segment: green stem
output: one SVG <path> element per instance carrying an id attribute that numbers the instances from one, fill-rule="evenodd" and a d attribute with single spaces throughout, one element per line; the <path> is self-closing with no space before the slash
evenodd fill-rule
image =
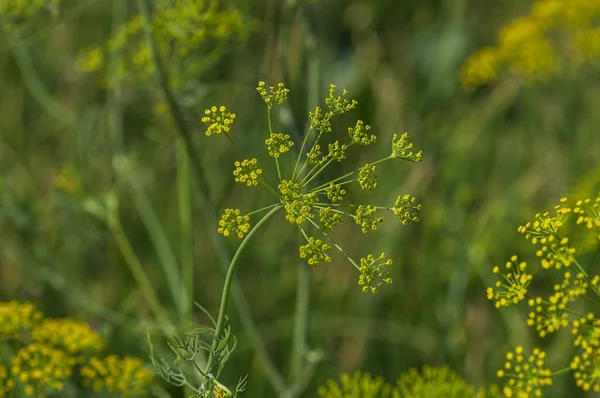
<path id="1" fill-rule="evenodd" d="M 305 177 L 300 183 L 301 187 L 299 188 L 302 189 L 306 186 L 324 170 L 333 160 L 334 159 L 329 159 L 323 166 L 315 172 L 313 171 L 315 170 L 317 166 L 314 167 Z"/>
<path id="2" fill-rule="evenodd" d="M 330 235 L 323 231 L 312 219 L 308 218 L 307 219 L 308 221 L 319 230 L 321 234 L 325 236 L 332 244 L 339 251 L 343 254 L 346 258 L 356 269 L 360 269 L 360 266 L 356 264 L 356 262 L 337 244 L 334 239 L 330 237 Z"/>
<path id="3" fill-rule="evenodd" d="M 281 203 L 277 203 L 270 205 L 253 211 L 246 214 L 244 215 L 249 216 L 271 209 L 274 207 L 281 205 Z"/>
<path id="4" fill-rule="evenodd" d="M 11 49 L 18 67 L 21 73 L 23 82 L 28 89 L 30 93 L 44 110 L 49 114 L 73 130 L 77 129 L 77 118 L 76 114 L 58 103 L 54 100 L 41 80 L 34 67 L 31 58 L 27 49 L 19 38 L 11 34 L 6 34 L 7 41 Z M 3 26 L 0 26 L 1 31 Z"/>
<path id="5" fill-rule="evenodd" d="M 205 374 L 209 372 L 214 364 L 214 357 L 213 353 L 217 347 L 219 339 L 224 327 L 229 298 L 230 290 L 236 267 L 242 252 L 253 236 L 266 222 L 283 207 L 280 205 L 274 208 L 261 219 L 257 223 L 249 232 L 239 246 L 231 261 L 227 273 L 222 292 L 221 302 L 216 326 L 214 336 L 211 347 L 211 353 L 205 368 Z"/>
<path id="6" fill-rule="evenodd" d="M 310 270 L 308 264 L 304 261 L 298 261 L 298 270 L 296 296 L 295 315 L 292 342 L 292 350 L 290 362 L 290 370 L 289 379 L 293 381 L 299 379 L 302 373 L 304 355 L 307 351 L 306 334 L 308 327 L 308 323 L 310 300 Z M 305 236 L 304 231 L 301 230 Z"/>
<path id="7" fill-rule="evenodd" d="M 140 15 L 143 23 L 145 38 L 149 45 L 151 52 L 152 61 L 156 70 L 157 79 L 161 90 L 166 100 L 174 120 L 176 129 L 185 142 L 185 146 L 187 150 L 190 162 L 199 188 L 202 194 L 202 198 L 208 203 L 210 200 L 210 191 L 208 183 L 204 176 L 206 175 L 197 153 L 194 149 L 194 144 L 189 127 L 181 110 L 173 94 L 169 85 L 168 77 L 163 67 L 158 47 L 153 35 L 150 19 L 149 0 L 137 0 L 137 4 L 140 11 Z M 214 209 L 214 206 L 209 207 Z"/>
<path id="8" fill-rule="evenodd" d="M 189 160 L 185 146 L 185 141 L 180 138 L 177 143 L 177 155 L 178 159 L 177 172 L 178 198 L 180 222 L 180 244 L 181 272 L 183 287 L 181 294 L 180 320 L 183 325 L 191 319 L 191 303 L 194 297 L 194 244 L 192 220 Z"/>
<path id="9" fill-rule="evenodd" d="M 296 178 L 296 174 L 300 161 L 302 157 L 305 146 L 307 142 L 308 137 L 310 134 L 312 130 L 312 125 L 307 132 L 304 137 L 303 142 L 299 151 L 292 176 L 292 181 Z"/>
<path id="10" fill-rule="evenodd" d="M 304 159 L 302 166 L 298 172 L 296 177 L 300 178 L 302 174 L 310 162 L 308 156 Z M 316 138 L 312 144 L 311 150 L 308 151 L 309 154 L 313 149 L 317 146 L 322 134 L 323 134 L 323 131 L 319 131 L 319 133 Z M 312 173 L 316 168 L 320 166 L 320 162 L 326 159 L 327 155 L 323 157 L 323 159 L 314 165 L 310 172 L 308 174 Z"/>
<path id="11" fill-rule="evenodd" d="M 358 169 L 353 171 L 342 176 L 327 182 L 311 190 L 311 192 L 314 192 L 328 186 L 331 183 L 335 183 L 338 181 L 342 180 L 351 176 L 360 171 Z M 371 165 L 375 165 L 391 159 L 393 159 L 392 155 L 387 157 L 383 158 L 372 163 L 368 163 Z"/>
<path id="12" fill-rule="evenodd" d="M 126 234 L 123 230 L 116 209 L 108 211 L 107 219 L 107 223 L 113 235 L 129 269 L 144 297 L 146 301 L 154 313 L 162 322 L 169 323 L 169 318 L 167 312 L 156 295 L 150 280 L 144 270 L 140 260 L 135 253 Z"/>
<path id="13" fill-rule="evenodd" d="M 185 292 L 181 288 L 181 276 L 178 269 L 179 267 L 178 263 L 164 229 L 146 193 L 140 185 L 138 181 L 125 167 L 122 171 L 117 168 L 118 175 L 127 182 L 131 189 L 134 203 L 149 234 L 150 238 L 158 256 L 159 261 L 165 276 L 173 302 L 181 315 L 182 313 L 183 303 L 189 300 L 187 296 L 182 298 L 182 292 L 185 296 Z"/>
<path id="14" fill-rule="evenodd" d="M 194 146 L 189 129 L 186 123 L 181 110 L 170 91 L 166 74 L 162 66 L 159 52 L 153 36 L 149 20 L 149 9 L 147 0 L 136 0 L 143 21 L 146 38 L 151 48 L 152 58 L 156 68 L 158 81 L 169 106 L 170 111 L 174 119 L 177 131 L 184 139 L 199 192 L 200 206 L 208 225 L 216 225 L 216 219 L 214 213 L 216 207 L 211 197 L 209 186 L 206 179 L 204 170 Z M 267 373 L 270 382 L 276 391 L 282 391 L 285 387 L 281 377 L 268 354 L 266 347 L 250 314 L 250 309 L 247 301 L 238 283 L 234 281 L 232 285 L 232 293 L 244 330 L 248 331 L 257 354 L 267 369 Z M 209 235 L 219 257 L 221 266 L 226 270 L 230 257 L 229 251 L 222 238 L 216 233 L 216 229 L 211 228 Z"/>

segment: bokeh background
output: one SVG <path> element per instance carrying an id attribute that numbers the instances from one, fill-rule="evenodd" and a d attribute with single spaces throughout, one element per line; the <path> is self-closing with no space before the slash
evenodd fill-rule
<path id="1" fill-rule="evenodd" d="M 549 365 L 565 363 L 570 347 L 568 338 L 560 336 L 539 340 L 525 324 L 526 312 L 511 308 L 498 312 L 484 294 L 493 281 L 492 266 L 505 263 L 512 254 L 534 259 L 534 249 L 516 230 L 537 212 L 549 209 L 563 196 L 594 195 L 600 180 L 600 75 L 595 67 L 583 67 L 532 85 L 515 78 L 502 78 L 490 86 L 465 92 L 459 78 L 460 67 L 474 50 L 493 43 L 501 25 L 529 11 L 531 0 L 425 0 L 329 1 L 229 0 L 221 3 L 240 12 L 243 29 L 229 38 L 209 41 L 189 54 L 187 60 L 168 69 L 176 77 L 177 96 L 193 128 L 193 137 L 217 213 L 230 206 L 247 211 L 268 203 L 266 192 L 234 185 L 230 170 L 237 153 L 223 137 L 205 137 L 199 119 L 204 108 L 222 104 L 238 115 L 231 134 L 248 153 L 262 153 L 267 129 L 265 108 L 255 89 L 258 79 L 274 84 L 282 80 L 291 90 L 289 106 L 276 114 L 276 129 L 296 135 L 306 130 L 309 112 L 327 95 L 329 83 L 348 89 L 359 105 L 349 118 L 366 120 L 378 137 L 378 143 L 330 172 L 345 173 L 387 153 L 393 133 L 409 132 L 424 155 L 422 164 L 390 163 L 384 166 L 375 192 L 350 191 L 353 200 L 389 204 L 397 196 L 410 192 L 423 204 L 420 223 L 404 226 L 390 217 L 376 233 L 363 235 L 356 226 L 344 225 L 335 238 L 358 255 L 385 251 L 394 261 L 393 284 L 376 295 L 363 294 L 358 287 L 356 271 L 338 255 L 332 263 L 310 270 L 309 348 L 321 350 L 325 357 L 302 396 L 314 397 L 317 386 L 343 372 L 361 369 L 392 381 L 411 367 L 447 364 L 476 385 L 495 383 L 495 371 L 502 366 L 505 352 L 516 345 L 549 347 Z M 67 13 L 55 20 L 37 20 L 18 41 L 3 32 L 0 37 L 0 299 L 33 299 L 48 316 L 70 316 L 91 322 L 107 336 L 113 353 L 148 355 L 143 332 L 154 331 L 151 314 L 130 273 L 112 231 L 102 219 L 89 212 L 89 199 L 99 201 L 110 191 L 119 199 L 120 224 L 166 307 L 174 311 L 148 221 L 158 224 L 176 259 L 182 259 L 177 180 L 177 138 L 153 79 L 137 72 L 113 85 L 104 73 L 85 73 L 77 65 L 82 50 L 107 42 L 118 25 L 137 12 L 134 1 L 98 0 L 66 4 Z M 254 320 L 278 366 L 287 372 L 292 344 L 299 257 L 296 231 L 281 216 L 271 221 L 246 250 L 237 274 Z M 195 300 L 214 313 L 218 308 L 224 275 L 207 230 L 217 227 L 207 223 L 206 210 L 194 199 L 192 209 Z M 240 342 L 223 376 L 234 383 L 240 375 L 249 374 L 248 397 L 274 396 L 233 304 L 230 308 L 232 330 Z M 581 396 L 569 375 L 556 379 L 552 397 Z M 124 178 L 113 160 L 116 155 L 127 155 L 130 169 Z M 238 239 L 227 239 L 225 247 L 233 252 Z M 600 248 L 590 248 L 597 263 Z M 345 125 L 339 125 L 336 134 L 345 134 Z"/>

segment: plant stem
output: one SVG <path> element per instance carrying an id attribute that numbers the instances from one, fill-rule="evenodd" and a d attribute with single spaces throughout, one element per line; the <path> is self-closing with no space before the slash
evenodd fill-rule
<path id="1" fill-rule="evenodd" d="M 146 301 L 156 316 L 163 322 L 170 324 L 169 316 L 167 312 L 156 295 L 150 280 L 147 275 L 140 261 L 132 247 L 128 238 L 122 228 L 118 214 L 116 209 L 111 209 L 107 215 L 107 223 L 113 235 L 129 269 L 144 297 Z"/>
<path id="2" fill-rule="evenodd" d="M 298 380 L 302 372 L 303 364 L 303 357 L 307 350 L 306 337 L 306 333 L 308 326 L 308 322 L 310 299 L 310 270 L 308 264 L 304 261 L 298 261 L 297 271 L 298 269 L 294 326 L 292 341 L 292 350 L 290 364 L 290 369 L 289 380 Z"/>
<path id="3" fill-rule="evenodd" d="M 137 3 L 143 24 L 145 36 L 151 51 L 151 55 L 154 66 L 156 70 L 157 78 L 160 88 L 166 100 L 175 123 L 176 129 L 183 139 L 196 179 L 199 188 L 202 194 L 202 199 L 207 203 L 210 199 L 210 190 L 206 180 L 204 170 L 199 158 L 194 148 L 194 144 L 189 127 L 181 110 L 170 88 L 167 75 L 163 67 L 158 47 L 153 35 L 150 19 L 149 0 L 137 0 Z"/>
<path id="4" fill-rule="evenodd" d="M 131 172 L 126 168 L 123 170 L 117 170 L 118 175 L 125 180 L 131 189 L 134 203 L 148 232 L 154 248 L 157 254 L 169 288 L 173 302 L 180 315 L 182 312 L 183 302 L 187 301 L 187 297 L 181 297 L 182 293 L 185 295 L 185 290 L 182 292 L 181 285 L 181 276 L 178 269 L 178 263 L 163 227 L 146 193 Z"/>
<path id="5" fill-rule="evenodd" d="M 170 90 L 165 72 L 162 66 L 157 46 L 152 34 L 149 18 L 148 0 L 136 0 L 143 21 L 146 38 L 150 45 L 153 61 L 156 67 L 159 83 L 167 101 L 175 122 L 178 133 L 183 137 L 200 194 L 201 204 L 207 225 L 216 225 L 216 219 L 214 215 L 215 206 L 211 198 L 209 187 L 204 175 L 204 171 L 194 147 L 189 130 L 182 113 Z M 283 379 L 269 356 L 264 343 L 252 319 L 247 301 L 240 287 L 233 277 L 232 288 L 232 295 L 236 303 L 242 324 L 246 330 L 250 332 L 251 339 L 257 354 L 262 360 L 267 369 L 268 378 L 275 390 L 280 391 L 284 389 Z M 220 259 L 221 266 L 226 269 L 230 254 L 221 237 L 211 227 L 210 238 Z"/>
<path id="6" fill-rule="evenodd" d="M 22 76 L 23 83 L 28 89 L 30 93 L 44 110 L 58 120 L 73 130 L 77 129 L 77 117 L 75 113 L 59 104 L 54 100 L 41 80 L 34 68 L 31 58 L 27 49 L 19 38 L 9 33 L 5 35 L 14 57 Z"/>
<path id="7" fill-rule="evenodd" d="M 215 329 L 214 337 L 212 343 L 211 353 L 207 362 L 204 373 L 209 373 L 214 363 L 214 356 L 212 353 L 217 347 L 220 335 L 223 331 L 231 286 L 237 264 L 242 252 L 253 236 L 266 222 L 282 208 L 281 205 L 274 208 L 261 219 L 257 223 L 248 233 L 239 246 L 230 263 L 222 291 L 222 295 L 217 322 Z"/>
<path id="8" fill-rule="evenodd" d="M 194 297 L 194 244 L 192 220 L 189 159 L 185 146 L 185 141 L 180 138 L 177 142 L 177 153 L 178 157 L 177 174 L 178 198 L 179 206 L 180 228 L 180 241 L 181 273 L 183 287 L 181 298 L 182 302 L 180 316 L 180 321 L 182 325 L 191 319 L 191 303 Z"/>

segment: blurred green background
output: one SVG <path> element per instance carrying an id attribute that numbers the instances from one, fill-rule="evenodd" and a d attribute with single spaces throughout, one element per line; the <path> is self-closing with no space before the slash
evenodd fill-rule
<path id="1" fill-rule="evenodd" d="M 419 224 L 404 226 L 390 218 L 377 233 L 362 235 L 356 226 L 345 225 L 336 234 L 336 239 L 357 254 L 385 251 L 394 260 L 393 285 L 374 296 L 360 293 L 356 272 L 338 255 L 332 263 L 311 270 L 308 346 L 325 351 L 324 359 L 303 396 L 316 396 L 316 387 L 341 372 L 361 369 L 393 381 L 410 367 L 447 364 L 475 384 L 496 383 L 495 372 L 502 365 L 505 352 L 517 344 L 550 346 L 548 365 L 563 364 L 571 347 L 562 336 L 539 341 L 525 324 L 526 312 L 511 308 L 500 312 L 485 297 L 485 288 L 494 282 L 491 270 L 514 254 L 533 259 L 535 251 L 515 229 L 539 211 L 550 209 L 563 195 L 593 195 L 600 177 L 600 111 L 600 76 L 597 70 L 583 68 L 544 84 L 524 86 L 509 78 L 470 94 L 462 89 L 457 75 L 462 63 L 475 49 L 492 44 L 500 26 L 529 10 L 530 0 L 435 0 L 319 1 L 231 0 L 222 3 L 240 10 L 246 29 L 239 37 L 199 49 L 193 60 L 211 59 L 196 69 L 190 67 L 176 94 L 194 128 L 194 138 L 218 212 L 229 206 L 248 211 L 268 203 L 264 191 L 233 185 L 230 167 L 237 154 L 225 139 L 204 136 L 198 117 L 208 106 L 224 104 L 238 116 L 231 133 L 247 153 L 262 153 L 267 129 L 265 107 L 255 90 L 258 79 L 273 85 L 282 80 L 291 90 L 289 107 L 279 114 L 279 130 L 296 135 L 305 130 L 309 112 L 326 96 L 330 82 L 347 89 L 360 104 L 350 117 L 365 120 L 378 137 L 377 144 L 341 165 L 346 173 L 386 153 L 393 134 L 408 131 L 425 158 L 421 164 L 391 163 L 383 166 L 377 191 L 349 193 L 357 202 L 368 196 L 369 203 L 391 203 L 396 196 L 410 192 L 424 205 Z M 123 82 L 117 95 L 97 77 L 76 69 L 77 55 L 87 47 L 106 43 L 119 19 L 137 12 L 135 2 L 101 0 L 70 3 L 71 13 L 57 22 L 38 20 L 39 27 L 17 43 L 2 32 L 0 42 L 0 299 L 34 299 L 47 316 L 71 316 L 97 324 L 108 338 L 113 352 L 146 355 L 147 347 L 140 334 L 151 328 L 150 313 L 106 224 L 83 208 L 84 201 L 114 191 L 119 199 L 121 224 L 158 294 L 171 309 L 157 253 L 139 210 L 140 191 L 154 210 L 179 261 L 181 255 L 177 186 L 177 136 L 167 119 L 156 114 L 161 101 L 153 80 Z M 247 248 L 237 274 L 250 305 L 252 315 L 277 364 L 285 371 L 289 367 L 299 262 L 296 231 L 280 215 Z M 217 227 L 206 222 L 203 206 L 193 205 L 195 300 L 216 313 L 224 275 L 206 230 Z M 239 345 L 223 376 L 234 383 L 240 375 L 249 374 L 248 397 L 274 396 L 232 304 L 229 314 Z M 555 380 L 555 389 L 548 396 L 581 396 L 569 375 Z M 119 177 L 112 160 L 116 154 L 126 154 L 132 166 L 132 182 Z M 122 119 L 122 134 L 112 129 L 115 100 Z M 232 251 L 239 241 L 228 238 L 227 244 Z"/>

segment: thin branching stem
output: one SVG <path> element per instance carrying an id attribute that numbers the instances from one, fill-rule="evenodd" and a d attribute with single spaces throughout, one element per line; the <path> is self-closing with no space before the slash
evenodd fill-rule
<path id="1" fill-rule="evenodd" d="M 204 374 L 210 372 L 214 364 L 214 355 L 212 354 L 217 347 L 219 342 L 219 338 L 223 331 L 226 317 L 226 313 L 230 294 L 230 290 L 237 264 L 244 249 L 256 232 L 274 215 L 283 207 L 281 205 L 274 208 L 261 219 L 257 223 L 248 233 L 239 246 L 229 266 L 222 292 L 221 302 L 211 350 L 211 354 L 206 365 Z"/>

